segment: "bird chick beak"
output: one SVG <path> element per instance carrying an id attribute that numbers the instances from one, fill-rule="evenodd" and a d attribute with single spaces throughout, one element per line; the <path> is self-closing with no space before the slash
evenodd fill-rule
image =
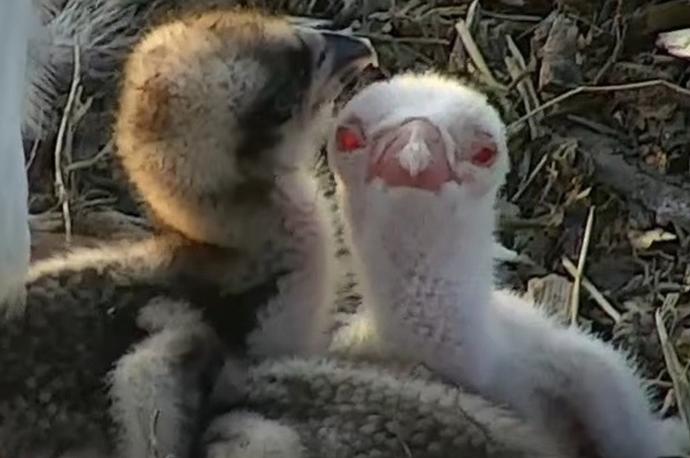
<path id="1" fill-rule="evenodd" d="M 376 52 L 368 39 L 353 36 L 342 33 L 329 31 L 321 31 L 322 35 L 325 41 L 325 46 L 326 52 L 331 54 L 331 76 L 337 76 L 345 84 L 353 77 L 370 65 L 378 67 L 378 57 Z"/>
<path id="2" fill-rule="evenodd" d="M 388 187 L 405 187 L 416 188 L 429 191 L 439 191 L 444 184 L 454 179 L 440 132 L 432 123 L 422 119 L 412 119 L 395 128 L 381 138 L 379 153 L 374 155 L 369 166 L 369 180 L 379 177 Z"/>
<path id="3" fill-rule="evenodd" d="M 370 65 L 376 67 L 378 66 L 378 55 L 368 39 L 354 36 L 344 32 L 321 30 L 303 26 L 297 26 L 298 32 L 303 40 L 311 50 L 314 57 L 313 70 L 317 101 L 322 102 L 329 99 L 333 100 L 338 96 L 342 89 Z"/>

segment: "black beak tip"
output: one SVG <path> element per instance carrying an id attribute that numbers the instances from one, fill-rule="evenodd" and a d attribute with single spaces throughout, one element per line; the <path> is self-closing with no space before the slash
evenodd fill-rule
<path id="1" fill-rule="evenodd" d="M 322 34 L 326 43 L 326 47 L 330 52 L 332 56 L 332 67 L 333 73 L 338 73 L 352 69 L 361 70 L 365 68 L 369 65 L 378 66 L 377 54 L 368 39 L 353 36 L 335 32 L 323 31 Z"/>

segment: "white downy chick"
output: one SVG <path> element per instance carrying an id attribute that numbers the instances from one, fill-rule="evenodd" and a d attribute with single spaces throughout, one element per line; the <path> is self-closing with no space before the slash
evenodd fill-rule
<path id="1" fill-rule="evenodd" d="M 432 74 L 420 75 L 408 74 L 370 85 L 353 98 L 340 113 L 336 129 L 329 142 L 329 160 L 336 178 L 359 280 L 362 284 L 364 311 L 350 330 L 346 329 L 334 340 L 334 351 L 387 356 L 424 364 L 454 383 L 471 388 L 490 399 L 510 405 L 526 418 L 552 433 L 569 452 L 583 448 L 588 456 L 594 452 L 606 458 L 651 458 L 680 452 L 662 432 L 662 421 L 654 416 L 637 375 L 624 356 L 603 342 L 575 328 L 564 328 L 551 321 L 538 307 L 510 293 L 494 289 L 492 252 L 495 224 L 494 200 L 510 166 L 503 123 L 484 95 L 456 81 Z"/>

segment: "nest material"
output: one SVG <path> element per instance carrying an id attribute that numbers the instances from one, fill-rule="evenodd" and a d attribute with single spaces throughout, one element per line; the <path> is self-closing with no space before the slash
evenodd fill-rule
<path id="1" fill-rule="evenodd" d="M 34 233 L 47 230 L 107 238 L 148 227 L 111 158 L 110 129 L 121 63 L 134 42 L 151 25 L 181 11 L 220 6 L 259 7 L 293 15 L 326 19 L 332 28 L 348 28 L 371 39 L 380 54 L 381 69 L 359 84 L 405 70 L 435 69 L 468 79 L 485 89 L 508 123 L 512 156 L 512 170 L 501 201 L 500 238 L 505 245 L 529 261 L 500 268 L 506 283 L 525 290 L 530 279 L 540 278 L 541 293 L 557 302 L 566 321 L 574 318 L 635 355 L 669 413 L 688 405 L 685 368 L 690 360 L 690 142 L 690 70 L 686 62 L 655 50 L 656 33 L 686 24 L 690 18 L 690 4 L 676 1 L 555 1 L 536 0 L 467 2 L 432 0 L 295 0 L 291 1 L 173 0 L 54 0 L 43 17 L 49 33 L 39 51 L 49 54 L 51 64 L 39 82 L 41 116 L 33 116 L 26 138 L 31 184 Z M 105 218 L 117 224 L 93 224 Z"/>

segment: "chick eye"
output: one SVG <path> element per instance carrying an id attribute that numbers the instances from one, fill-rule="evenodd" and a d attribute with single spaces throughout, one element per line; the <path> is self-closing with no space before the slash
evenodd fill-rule
<path id="1" fill-rule="evenodd" d="M 363 148 L 365 144 L 364 140 L 360 134 L 354 129 L 349 127 L 339 126 L 336 132 L 336 143 L 339 151 L 350 152 Z"/>
<path id="2" fill-rule="evenodd" d="M 495 147 L 489 147 L 485 146 L 480 148 L 478 152 L 473 155 L 471 161 L 475 165 L 481 167 L 490 167 L 495 161 L 497 156 L 497 152 Z"/>

